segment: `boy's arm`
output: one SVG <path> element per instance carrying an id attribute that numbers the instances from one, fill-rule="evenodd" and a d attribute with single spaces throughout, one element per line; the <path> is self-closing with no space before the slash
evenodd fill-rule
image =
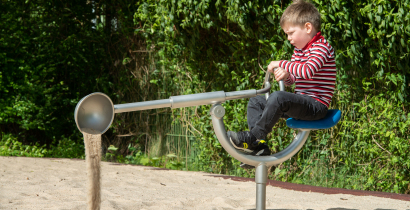
<path id="1" fill-rule="evenodd" d="M 290 73 L 288 78 L 285 80 L 284 81 L 285 85 L 288 86 L 292 85 L 294 82 L 295 84 L 296 78 L 293 74 Z"/>
<path id="2" fill-rule="evenodd" d="M 327 59 L 327 57 L 325 53 L 318 49 L 321 47 L 316 47 L 314 48 L 313 48 L 307 60 L 308 61 L 303 64 L 297 63 L 293 61 L 281 60 L 279 63 L 279 67 L 282 67 L 292 75 L 294 75 L 304 79 L 309 79 L 313 77 L 319 70 L 323 66 Z"/>
<path id="3" fill-rule="evenodd" d="M 284 82 L 286 86 L 289 86 L 295 83 L 296 79 L 296 78 L 292 73 L 288 71 L 290 74 L 289 76 Z M 291 61 L 292 62 L 296 61 L 295 60 L 295 54 L 296 53 L 292 54 Z"/>

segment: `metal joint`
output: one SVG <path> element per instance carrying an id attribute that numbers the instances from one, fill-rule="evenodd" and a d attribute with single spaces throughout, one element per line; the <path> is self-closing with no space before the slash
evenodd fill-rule
<path id="1" fill-rule="evenodd" d="M 214 116 L 218 119 L 220 119 L 224 117 L 225 113 L 225 108 L 220 104 L 217 104 L 213 105 L 210 111 L 210 113 L 213 117 Z"/>

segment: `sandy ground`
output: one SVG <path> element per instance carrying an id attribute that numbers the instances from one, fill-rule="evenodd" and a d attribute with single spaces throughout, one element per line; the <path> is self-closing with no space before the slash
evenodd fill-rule
<path id="1" fill-rule="evenodd" d="M 151 167 L 124 165 L 116 165 L 111 163 L 101 162 L 102 174 L 102 209 L 195 209 L 204 210 L 255 209 L 255 182 L 241 182 L 215 177 L 210 174 L 199 172 L 190 172 L 167 170 L 155 170 Z M 86 165 L 84 160 L 30 158 L 18 157 L 0 157 L 0 209 L 86 209 Z M 320 193 L 304 192 L 282 189 L 277 187 L 267 186 L 267 209 L 324 209 L 328 210 L 375 209 L 410 209 L 410 201 L 406 201 L 369 196 L 356 196 L 345 194 L 338 194 L 328 195 Z"/>

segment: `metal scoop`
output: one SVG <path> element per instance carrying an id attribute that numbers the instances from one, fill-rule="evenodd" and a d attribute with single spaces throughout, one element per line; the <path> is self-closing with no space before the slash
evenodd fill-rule
<path id="1" fill-rule="evenodd" d="M 74 114 L 75 121 L 78 128 L 81 132 L 87 132 L 88 129 L 92 129 L 101 133 L 105 133 L 109 128 L 112 123 L 114 116 L 114 106 L 110 98 L 106 95 L 100 92 L 96 92 L 88 95 L 82 98 L 77 104 Z"/>

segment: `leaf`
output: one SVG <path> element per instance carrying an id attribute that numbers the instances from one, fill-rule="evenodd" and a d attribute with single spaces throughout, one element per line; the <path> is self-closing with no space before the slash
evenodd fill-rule
<path id="1" fill-rule="evenodd" d="M 389 38 L 395 35 L 396 33 L 396 31 L 393 31 L 393 32 L 385 37 Z M 394 40 L 393 41 L 394 43 Z"/>
<path id="2" fill-rule="evenodd" d="M 167 157 L 172 158 L 174 158 L 178 156 L 173 153 L 171 153 L 167 155 Z"/>
<path id="3" fill-rule="evenodd" d="M 376 17 L 376 22 L 380 23 L 381 19 L 382 18 L 378 15 L 374 16 Z"/>
<path id="4" fill-rule="evenodd" d="M 354 54 L 357 54 L 356 51 L 355 45 L 351 45 L 351 49 Z"/>
<path id="5" fill-rule="evenodd" d="M 281 171 L 279 168 L 275 168 L 275 176 L 277 176 Z"/>
<path id="6" fill-rule="evenodd" d="M 119 149 L 117 148 L 113 145 L 111 145 L 106 149 L 112 151 L 116 151 Z"/>
<path id="7" fill-rule="evenodd" d="M 397 85 L 397 79 L 395 75 L 393 73 L 390 78 L 395 85 Z"/>
<path id="8" fill-rule="evenodd" d="M 273 20 L 271 15 L 267 14 L 269 15 L 266 15 L 266 17 L 269 23 L 272 23 L 270 24 L 275 25 L 274 20 Z"/>

